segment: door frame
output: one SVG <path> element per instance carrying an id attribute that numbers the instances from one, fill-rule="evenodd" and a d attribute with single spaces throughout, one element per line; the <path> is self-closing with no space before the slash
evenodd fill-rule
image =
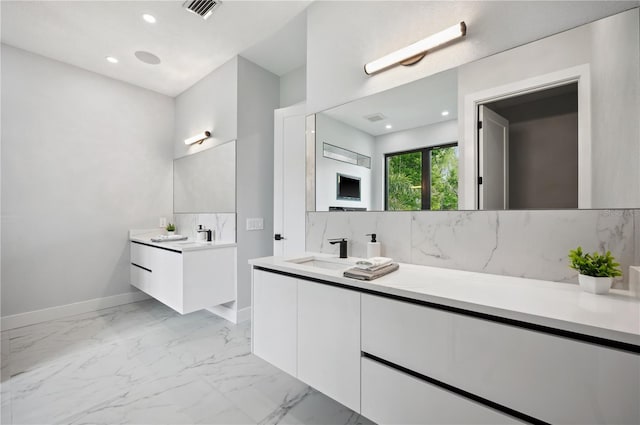
<path id="1" fill-rule="evenodd" d="M 477 186 L 479 173 L 478 166 L 478 106 L 487 103 L 574 83 L 578 83 L 578 208 L 583 209 L 592 207 L 592 166 L 591 115 L 591 80 L 589 63 L 576 66 L 494 87 L 466 95 L 463 103 L 464 124 L 463 138 L 459 144 L 460 154 L 460 171 L 461 183 L 459 187 L 459 209 L 478 209 L 479 201 Z"/>

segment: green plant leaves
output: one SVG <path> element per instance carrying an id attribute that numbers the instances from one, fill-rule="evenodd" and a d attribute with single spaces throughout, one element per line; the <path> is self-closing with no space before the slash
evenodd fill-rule
<path id="1" fill-rule="evenodd" d="M 569 250 L 569 258 L 570 262 L 569 266 L 573 269 L 577 270 L 580 274 L 596 277 L 613 277 L 622 276 L 622 272 L 619 268 L 620 264 L 616 262 L 610 251 L 608 251 L 604 254 L 600 254 L 597 252 L 591 253 L 584 253 L 580 246 L 573 250 Z"/>

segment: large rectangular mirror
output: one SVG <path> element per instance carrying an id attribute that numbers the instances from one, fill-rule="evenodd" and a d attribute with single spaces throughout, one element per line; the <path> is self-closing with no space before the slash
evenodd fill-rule
<path id="1" fill-rule="evenodd" d="M 321 112 L 308 120 L 308 133 L 315 132 L 315 154 L 307 169 L 315 169 L 315 182 L 308 183 L 308 195 L 314 198 L 316 211 L 347 210 L 397 210 L 631 208 L 640 208 L 640 13 L 637 8 L 440 73 Z M 325 152 L 328 146 L 350 152 L 353 157 L 371 158 L 369 164 L 337 160 Z M 345 175 L 351 177 L 350 197 L 340 196 L 338 178 Z"/>
<path id="2" fill-rule="evenodd" d="M 236 209 L 236 144 L 234 140 L 191 155 L 185 156 L 174 160 L 174 213 L 234 213 Z"/>

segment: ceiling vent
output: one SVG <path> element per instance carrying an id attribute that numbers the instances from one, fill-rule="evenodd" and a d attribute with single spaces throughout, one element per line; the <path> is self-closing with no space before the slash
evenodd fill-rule
<path id="1" fill-rule="evenodd" d="M 220 6 L 222 2 L 219 0 L 188 0 L 183 3 L 183 7 L 189 11 L 198 15 L 202 17 L 206 20 L 210 17 L 215 9 Z"/>
<path id="2" fill-rule="evenodd" d="M 366 119 L 371 122 L 375 122 L 384 120 L 386 117 L 381 113 L 377 113 L 363 117 Z"/>

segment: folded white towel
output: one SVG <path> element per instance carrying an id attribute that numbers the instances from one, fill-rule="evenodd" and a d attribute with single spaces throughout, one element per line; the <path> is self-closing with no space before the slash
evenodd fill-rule
<path id="1" fill-rule="evenodd" d="M 187 236 L 179 235 L 159 235 L 150 239 L 152 240 L 150 241 L 155 242 L 176 241 L 185 240 L 189 238 Z"/>
<path id="2" fill-rule="evenodd" d="M 356 262 L 355 267 L 366 270 L 375 270 L 382 267 L 387 265 L 393 262 L 392 258 L 384 257 L 374 257 Z"/>

